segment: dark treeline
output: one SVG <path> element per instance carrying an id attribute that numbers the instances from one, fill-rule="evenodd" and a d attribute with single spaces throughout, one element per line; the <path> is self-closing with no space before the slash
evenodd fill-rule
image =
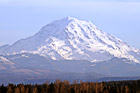
<path id="1" fill-rule="evenodd" d="M 53 83 L 46 82 L 45 84 L 37 85 L 39 84 L 33 85 L 29 84 L 23 85 L 25 84 L 17 84 L 19 85 L 10 84 L 7 86 L 1 85 L 0 88 L 0 93 L 140 93 L 140 80 L 136 80 L 122 81 L 103 82 L 97 83 L 99 82 L 85 82 L 79 81 L 81 82 L 75 81 L 73 81 L 72 85 L 69 81 L 65 80 L 63 81 L 57 80 Z"/>

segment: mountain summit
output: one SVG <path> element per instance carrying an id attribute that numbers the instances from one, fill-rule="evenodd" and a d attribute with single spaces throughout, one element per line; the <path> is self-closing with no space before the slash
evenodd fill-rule
<path id="1" fill-rule="evenodd" d="M 75 18 L 69 17 L 67 17 L 60 20 L 56 20 L 43 27 L 40 31 L 33 36 L 20 40 L 16 42 L 12 45 L 4 48 L 0 48 L 0 53 L 3 54 L 23 53 L 24 52 L 38 54 L 42 56 L 48 57 L 54 60 L 87 60 L 91 62 L 96 62 L 109 60 L 114 57 L 121 58 L 125 58 L 133 62 L 140 63 L 140 51 L 137 49 L 131 47 L 121 40 L 109 34 L 102 31 L 89 21 L 85 21 L 79 20 Z"/>

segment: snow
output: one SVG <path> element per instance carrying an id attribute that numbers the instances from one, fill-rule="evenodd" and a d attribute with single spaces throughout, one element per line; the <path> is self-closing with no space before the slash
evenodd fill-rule
<path id="1" fill-rule="evenodd" d="M 71 60 L 87 60 L 92 62 L 109 60 L 113 57 L 123 58 L 127 58 L 129 60 L 139 63 L 140 59 L 140 50 L 131 47 L 121 40 L 115 37 L 110 34 L 104 32 L 97 28 L 92 22 L 79 20 L 75 18 L 69 17 L 67 17 L 60 20 L 56 20 L 45 26 L 37 33 L 33 36 L 18 41 L 12 45 L 10 46 L 8 50 L 1 50 L 0 48 L 0 53 L 19 53 L 26 52 L 38 54 L 45 56 L 48 56 L 54 60 L 60 60 L 64 59 Z M 132 53 L 129 52 L 134 52 Z"/>
<path id="2" fill-rule="evenodd" d="M 22 55 L 20 56 L 28 58 L 30 56 Z"/>
<path id="3" fill-rule="evenodd" d="M 94 63 L 94 62 L 98 62 L 97 61 L 95 58 L 93 61 L 90 61 Z"/>
<path id="4" fill-rule="evenodd" d="M 6 68 L 10 69 L 9 68 L 15 69 L 16 67 L 16 65 L 12 62 L 6 58 L 2 56 L 0 56 L 0 69 L 8 69 Z"/>
<path id="5" fill-rule="evenodd" d="M 13 63 L 6 58 L 2 56 L 0 56 L 0 61 L 4 62 L 6 64 L 15 64 Z"/>

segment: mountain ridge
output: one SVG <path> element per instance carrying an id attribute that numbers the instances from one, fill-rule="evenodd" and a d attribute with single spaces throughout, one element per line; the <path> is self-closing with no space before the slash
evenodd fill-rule
<path id="1" fill-rule="evenodd" d="M 137 49 L 130 46 L 126 43 L 110 34 L 102 31 L 89 21 L 85 21 L 70 17 L 67 17 L 62 19 L 54 21 L 42 27 L 39 32 L 34 35 L 18 41 L 11 45 L 6 45 L 0 46 L 0 83 L 6 84 L 11 83 L 32 83 L 34 84 L 39 83 L 43 83 L 47 80 L 52 82 L 58 79 L 63 80 L 67 80 L 74 81 L 72 80 L 93 81 L 98 81 L 119 80 L 134 79 L 138 79 L 140 75 L 140 50 Z"/>
<path id="2" fill-rule="evenodd" d="M 139 63 L 140 59 L 140 54 L 139 50 L 136 49 L 131 47 L 125 43 L 121 40 L 115 37 L 110 34 L 104 32 L 99 29 L 93 24 L 89 21 L 85 21 L 79 20 L 75 18 L 69 17 L 67 17 L 60 20 L 56 20 L 43 27 L 39 32 L 32 36 L 25 39 L 22 39 L 16 42 L 12 45 L 2 49 L 0 49 L 0 53 L 3 54 L 8 54 L 6 53 L 13 54 L 27 52 L 44 56 L 49 56 L 51 59 L 56 60 L 65 60 L 63 59 L 70 60 L 87 60 L 92 62 L 105 61 L 110 59 L 114 57 L 122 58 L 126 58 L 134 62 Z"/>

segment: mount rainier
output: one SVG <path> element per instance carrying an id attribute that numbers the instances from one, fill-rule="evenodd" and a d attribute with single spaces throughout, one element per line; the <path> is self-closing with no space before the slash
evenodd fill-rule
<path id="1" fill-rule="evenodd" d="M 0 46 L 0 83 L 26 83 L 30 82 L 37 83 L 42 83 L 46 81 L 46 80 L 53 81 L 57 79 L 66 80 L 79 80 L 92 81 L 92 80 L 96 81 L 109 80 L 104 77 L 115 77 L 116 80 L 121 80 L 116 77 L 123 77 L 122 80 L 131 79 L 135 79 L 139 78 L 140 74 L 140 50 L 132 47 L 127 44 L 121 40 L 107 33 L 102 31 L 89 21 L 84 21 L 80 20 L 71 17 L 67 17 L 60 20 L 56 20 L 41 28 L 39 32 L 32 36 L 18 41 L 11 45 Z"/>
<path id="2" fill-rule="evenodd" d="M 45 26 L 37 33 L 33 36 L 20 40 L 16 42 L 12 45 L 0 48 L 0 53 L 3 54 L 12 54 L 25 53 L 29 53 L 38 54 L 42 56 L 48 57 L 54 60 L 87 60 L 91 62 L 96 62 L 105 61 L 110 59 L 114 57 L 121 58 L 125 58 L 132 61 L 136 63 L 140 63 L 140 51 L 137 49 L 131 47 L 121 40 L 109 34 L 102 31 L 89 21 L 85 21 L 79 20 L 75 18 L 69 17 L 67 17 L 60 20 L 56 20 Z"/>

